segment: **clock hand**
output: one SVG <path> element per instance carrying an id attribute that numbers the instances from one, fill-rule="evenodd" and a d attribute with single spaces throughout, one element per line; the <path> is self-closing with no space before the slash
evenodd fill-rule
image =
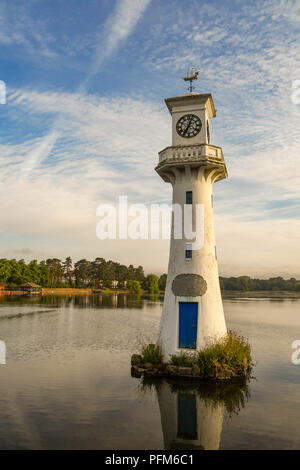
<path id="1" fill-rule="evenodd" d="M 193 118 L 191 118 L 186 128 L 185 129 L 184 133 L 185 131 L 185 135 L 186 134 L 190 126 L 192 119 Z"/>

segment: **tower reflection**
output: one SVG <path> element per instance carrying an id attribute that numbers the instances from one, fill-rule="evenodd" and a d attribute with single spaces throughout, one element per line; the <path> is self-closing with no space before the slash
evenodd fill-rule
<path id="1" fill-rule="evenodd" d="M 164 439 L 164 446 L 166 450 L 178 449 L 211 450 L 219 450 L 224 415 L 238 414 L 245 405 L 250 395 L 248 383 L 197 383 L 184 381 L 180 383 L 167 379 L 152 380 L 144 378 L 141 383 L 141 387 L 144 391 L 148 388 L 155 388 L 157 395 L 160 410 L 162 430 Z"/>

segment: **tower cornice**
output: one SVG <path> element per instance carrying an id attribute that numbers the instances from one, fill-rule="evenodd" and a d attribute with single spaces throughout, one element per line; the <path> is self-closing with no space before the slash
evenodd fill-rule
<path id="1" fill-rule="evenodd" d="M 184 105 L 188 106 L 193 105 L 199 106 L 206 105 L 207 110 L 209 118 L 212 118 L 216 116 L 216 110 L 214 104 L 213 97 L 212 99 L 212 94 L 202 94 L 194 92 L 178 96 L 165 99 L 165 102 L 171 115 L 172 115 L 174 108 L 181 107 Z"/>

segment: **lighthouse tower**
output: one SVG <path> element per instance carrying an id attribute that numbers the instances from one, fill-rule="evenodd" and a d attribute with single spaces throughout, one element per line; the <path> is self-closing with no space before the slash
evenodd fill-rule
<path id="1" fill-rule="evenodd" d="M 172 117 L 172 145 L 159 152 L 159 163 L 155 169 L 165 182 L 171 183 L 173 190 L 173 207 L 182 208 L 182 236 L 178 237 L 178 216 L 177 220 L 177 229 L 175 229 L 175 209 L 173 213 L 168 272 L 164 303 L 160 326 L 158 342 L 162 348 L 164 359 L 168 360 L 170 355 L 183 351 L 192 352 L 200 349 L 227 333 L 220 290 L 214 230 L 212 187 L 213 183 L 228 177 L 222 149 L 210 143 L 210 120 L 216 116 L 214 102 L 211 94 L 201 94 L 193 91 L 192 81 L 198 78 L 198 72 L 193 71 L 184 78 L 190 81 L 189 93 L 164 100 Z M 197 243 L 187 237 L 183 228 L 185 212 L 191 214 L 193 230 L 196 235 Z"/>

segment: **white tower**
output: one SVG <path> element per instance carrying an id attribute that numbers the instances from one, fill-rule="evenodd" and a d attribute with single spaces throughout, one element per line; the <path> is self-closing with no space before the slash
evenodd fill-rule
<path id="1" fill-rule="evenodd" d="M 190 92 L 181 96 L 165 99 L 166 104 L 172 117 L 172 145 L 159 152 L 159 163 L 155 169 L 164 181 L 173 184 L 173 204 L 180 205 L 184 215 L 184 210 L 192 207 L 193 229 L 203 233 L 203 244 L 195 250 L 191 240 L 185 238 L 184 229 L 181 238 L 174 236 L 174 223 L 172 223 L 168 274 L 158 342 L 161 345 L 165 361 L 169 359 L 169 355 L 185 351 L 192 351 L 201 349 L 210 342 L 226 334 L 226 327 L 220 290 L 218 272 L 214 230 L 212 188 L 213 183 L 227 177 L 226 166 L 221 148 L 210 144 L 210 119 L 216 116 L 212 95 L 193 92 L 191 85 Z M 199 227 L 196 218 L 203 209 L 203 219 Z M 198 78 L 196 74 L 186 79 L 191 80 Z"/>

